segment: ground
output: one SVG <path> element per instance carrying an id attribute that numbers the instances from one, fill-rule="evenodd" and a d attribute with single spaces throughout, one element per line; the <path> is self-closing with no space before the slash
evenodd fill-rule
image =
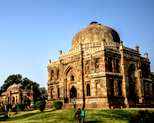
<path id="1" fill-rule="evenodd" d="M 0 115 L 0 122 L 3 123 L 41 123 L 78 123 L 78 120 L 74 118 L 74 115 L 77 110 L 78 109 L 62 109 L 58 110 L 54 109 L 47 109 L 43 112 L 38 111 L 40 110 L 31 110 L 21 111 L 17 114 L 12 117 L 11 117 L 8 119 L 2 119 L 2 115 Z M 137 113 L 140 109 L 136 109 L 132 108 L 134 109 L 113 109 L 115 110 L 107 109 L 85 109 L 86 111 L 86 115 L 85 119 L 86 123 L 128 123 L 131 116 L 133 114 Z M 150 110 L 154 111 L 154 109 L 147 109 Z M 143 110 L 145 110 L 145 109 L 141 109 Z"/>

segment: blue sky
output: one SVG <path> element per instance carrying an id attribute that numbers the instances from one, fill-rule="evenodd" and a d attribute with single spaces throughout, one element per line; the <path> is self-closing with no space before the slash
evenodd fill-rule
<path id="1" fill-rule="evenodd" d="M 154 0 L 0 0 L 0 87 L 9 75 L 16 74 L 20 74 L 24 77 L 28 77 L 30 79 L 39 83 L 41 87 L 47 87 L 47 66 L 48 60 L 54 61 L 58 60 L 59 54 L 59 50 L 63 50 L 63 53 L 70 51 L 73 36 L 80 30 L 86 27 L 90 22 L 95 21 L 102 24 L 110 27 L 116 30 L 120 36 L 120 38 L 123 42 L 124 46 L 135 49 L 136 45 L 138 45 L 140 50 L 141 56 L 144 56 L 144 52 L 148 52 L 151 63 L 151 71 L 154 71 L 154 56 L 153 52 L 154 46 Z"/>

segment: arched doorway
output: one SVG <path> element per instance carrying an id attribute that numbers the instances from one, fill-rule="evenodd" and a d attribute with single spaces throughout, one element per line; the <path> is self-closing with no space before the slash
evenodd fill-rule
<path id="1" fill-rule="evenodd" d="M 130 103 L 137 103 L 138 100 L 136 92 L 136 84 L 135 71 L 135 67 L 132 63 L 129 67 L 128 73 L 129 83 L 129 99 Z"/>
<path id="2" fill-rule="evenodd" d="M 77 97 L 77 92 L 75 87 L 73 86 L 70 90 L 70 98 L 74 98 Z"/>

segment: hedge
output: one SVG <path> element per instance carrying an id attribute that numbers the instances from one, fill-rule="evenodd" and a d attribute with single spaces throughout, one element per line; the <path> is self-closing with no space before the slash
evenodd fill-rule
<path id="1" fill-rule="evenodd" d="M 36 109 L 40 109 L 40 106 L 43 105 L 45 106 L 45 101 L 36 101 L 35 105 Z"/>
<path id="2" fill-rule="evenodd" d="M 59 100 L 55 100 L 57 101 L 53 101 L 53 106 L 57 109 L 61 109 L 63 104 L 63 102 Z"/>

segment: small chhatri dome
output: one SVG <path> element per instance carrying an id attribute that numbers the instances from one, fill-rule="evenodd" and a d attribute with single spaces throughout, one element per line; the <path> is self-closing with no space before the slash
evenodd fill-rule
<path id="1" fill-rule="evenodd" d="M 8 91 L 12 89 L 18 89 L 22 87 L 23 87 L 23 85 L 19 83 L 19 84 L 14 83 L 14 84 L 7 88 L 7 92 Z"/>
<path id="2" fill-rule="evenodd" d="M 119 43 L 120 42 L 120 38 L 117 32 L 113 29 L 109 27 L 105 26 L 102 25 L 94 21 L 95 22 L 91 22 L 88 26 L 81 30 L 73 37 L 72 44 L 72 48 L 74 48 L 76 46 L 80 45 L 80 43 L 83 44 L 95 42 L 102 42 L 100 41 L 105 40 L 107 42 L 115 42 Z"/>

